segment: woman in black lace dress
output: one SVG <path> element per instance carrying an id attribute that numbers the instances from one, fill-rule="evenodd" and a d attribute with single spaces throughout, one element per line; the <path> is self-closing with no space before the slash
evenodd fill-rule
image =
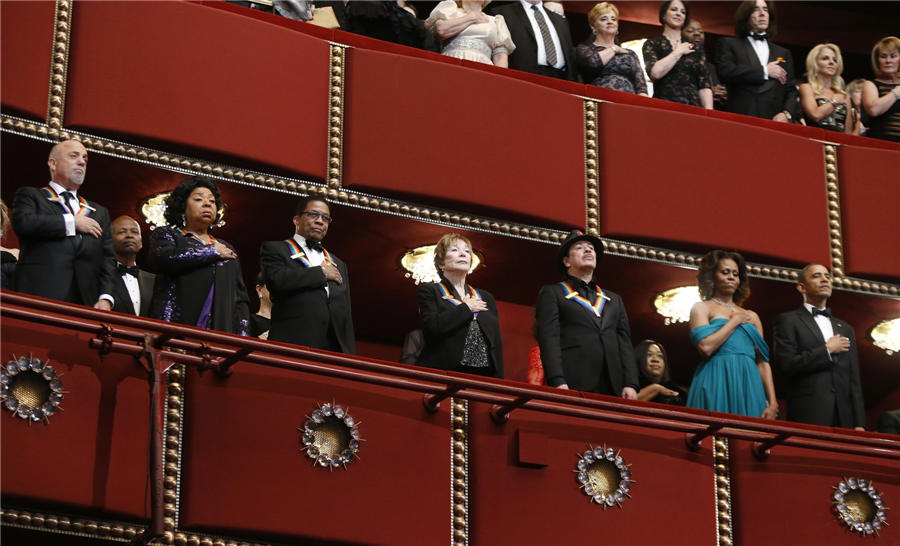
<path id="1" fill-rule="evenodd" d="M 642 48 L 647 74 L 654 83 L 654 97 L 675 102 L 713 109 L 713 97 L 709 75 L 701 52 L 695 51 L 693 43 L 682 40 L 682 29 L 689 21 L 689 8 L 680 0 L 669 0 L 660 6 L 659 19 L 663 27 L 663 35 L 647 39 Z"/>
<path id="2" fill-rule="evenodd" d="M 809 53 L 806 60 L 807 75 L 808 81 L 799 85 L 800 99 L 807 125 L 833 131 L 859 135 L 860 119 L 858 112 L 848 120 L 848 113 L 854 106 L 844 88 L 844 82 L 841 76 L 843 63 L 839 47 L 834 44 L 818 44 Z"/>
<path id="3" fill-rule="evenodd" d="M 869 130 L 865 136 L 900 142 L 900 38 L 893 36 L 888 36 L 878 41 L 873 48 L 871 57 L 875 78 L 865 83 L 863 88 L 862 101 L 869 118 Z"/>
<path id="4" fill-rule="evenodd" d="M 643 72 L 636 54 L 632 51 L 621 47 L 615 42 L 618 32 L 618 9 L 611 3 L 603 2 L 594 6 L 588 14 L 589 24 L 593 31 L 593 36 L 576 47 L 576 63 L 584 81 L 600 87 L 647 96 L 647 88 Z"/>

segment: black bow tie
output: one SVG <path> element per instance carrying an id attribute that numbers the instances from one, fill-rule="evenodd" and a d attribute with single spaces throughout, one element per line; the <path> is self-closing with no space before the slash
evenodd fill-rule
<path id="1" fill-rule="evenodd" d="M 752 32 L 748 35 L 753 39 L 756 40 L 763 41 L 767 40 L 767 33 L 758 33 Z"/>
<path id="2" fill-rule="evenodd" d="M 830 318 L 831 316 L 831 312 L 829 308 L 826 308 L 821 310 L 816 308 L 812 308 L 812 313 L 814 317 L 818 315 L 824 316 Z"/>
<path id="3" fill-rule="evenodd" d="M 307 247 L 311 250 L 314 250 L 319 252 L 323 252 L 324 248 L 321 242 L 315 242 L 307 240 L 306 245 L 307 243 Z"/>
<path id="4" fill-rule="evenodd" d="M 138 266 L 126 266 L 122 264 L 117 264 L 117 270 L 120 275 L 130 274 L 136 278 L 138 277 Z"/>

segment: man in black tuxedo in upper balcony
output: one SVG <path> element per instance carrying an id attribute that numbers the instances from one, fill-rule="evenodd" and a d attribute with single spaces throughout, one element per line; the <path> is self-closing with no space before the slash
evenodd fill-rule
<path id="1" fill-rule="evenodd" d="M 322 242 L 332 221 L 329 205 L 321 198 L 311 196 L 300 200 L 294 217 L 295 235 L 289 240 L 263 242 L 260 252 L 260 259 L 264 279 L 272 300 L 271 321 L 268 339 L 355 355 L 355 335 L 352 321 L 348 270 L 345 263 L 325 249 Z"/>
<path id="2" fill-rule="evenodd" d="M 509 68 L 537 74 L 575 81 L 574 48 L 569 27 L 565 18 L 552 11 L 544 9 L 542 0 L 520 0 L 492 9 L 491 13 L 503 16 L 516 48 L 509 56 Z"/>
<path id="3" fill-rule="evenodd" d="M 74 140 L 65 140 L 52 147 L 48 160 L 51 181 L 44 188 L 22 187 L 16 191 L 13 202 L 12 223 L 21 245 L 20 255 L 15 274 L 14 285 L 18 291 L 43 297 L 110 310 L 114 304 L 111 288 L 114 266 L 114 256 L 108 210 L 78 194 L 85 178 L 88 156 L 85 146 Z"/>
<path id="4" fill-rule="evenodd" d="M 774 328 L 774 362 L 777 368 L 791 380 L 787 401 L 787 417 L 790 421 L 863 430 L 866 420 L 862 397 L 857 350 L 853 328 L 844 321 L 834 318 L 826 305 L 832 291 L 832 280 L 829 270 L 820 264 L 810 264 L 801 271 L 796 287 L 804 298 L 803 307 L 776 317 Z"/>
<path id="5" fill-rule="evenodd" d="M 740 5 L 735 15 L 735 37 L 720 38 L 717 48 L 716 65 L 719 78 L 727 85 L 728 99 L 728 111 L 783 122 L 791 122 L 800 118 L 800 110 L 795 82 L 796 75 L 791 53 L 788 49 L 768 41 L 775 29 L 775 16 L 773 2 L 766 0 L 747 0 Z"/>
<path id="6" fill-rule="evenodd" d="M 142 248 L 142 238 L 140 226 L 137 221 L 129 216 L 122 215 L 114 220 L 111 227 L 115 256 L 115 264 L 116 272 L 113 277 L 112 293 L 115 303 L 113 307 L 114 311 L 148 317 L 149 309 L 156 275 L 140 269 L 136 264 L 136 257 Z"/>

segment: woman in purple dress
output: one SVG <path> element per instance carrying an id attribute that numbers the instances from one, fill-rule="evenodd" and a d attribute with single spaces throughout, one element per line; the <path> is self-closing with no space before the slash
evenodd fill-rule
<path id="1" fill-rule="evenodd" d="M 151 317 L 167 321 L 243 335 L 247 335 L 249 328 L 249 300 L 236 252 L 230 244 L 214 237 L 210 232 L 223 205 L 217 187 L 213 181 L 202 177 L 192 177 L 181 182 L 166 200 L 165 219 L 169 225 L 156 228 L 152 233 L 150 243 L 150 260 L 157 274 L 153 300 L 151 306 Z"/>
<path id="2" fill-rule="evenodd" d="M 618 31 L 618 9 L 611 3 L 603 2 L 594 6 L 588 14 L 588 20 L 593 32 L 592 38 L 578 45 L 576 49 L 576 63 L 584 81 L 590 84 L 610 89 L 648 96 L 647 87 L 638 57 L 633 51 L 620 47 L 616 42 Z"/>

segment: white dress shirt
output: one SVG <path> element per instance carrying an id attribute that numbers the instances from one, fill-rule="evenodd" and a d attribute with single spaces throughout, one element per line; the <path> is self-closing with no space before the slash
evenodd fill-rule
<path id="1" fill-rule="evenodd" d="M 757 40 L 750 36 L 747 36 L 746 38 L 754 50 L 762 66 L 764 79 L 769 80 L 767 69 L 767 67 L 769 56 L 769 45 L 768 40 Z"/>
<path id="2" fill-rule="evenodd" d="M 819 315 L 813 315 L 813 319 L 821 332 L 826 343 L 829 339 L 835 335 L 834 332 L 830 317 Z M 804 303 L 804 306 L 811 315 L 815 307 L 808 303 Z M 828 355 L 830 359 L 831 357 L 830 351 Z"/>
<path id="3" fill-rule="evenodd" d="M 325 261 L 325 256 L 323 252 L 311 249 L 307 246 L 306 239 L 298 234 L 294 233 L 294 240 L 300 245 L 304 252 L 311 267 L 321 266 Z M 325 288 L 326 294 L 330 294 L 326 280 Z"/>
<path id="4" fill-rule="evenodd" d="M 537 58 L 537 64 L 547 66 L 547 57 L 541 33 L 532 8 L 533 5 L 525 0 L 520 1 L 532 27 L 538 51 Z M 557 53 L 557 61 L 553 68 L 562 69 L 566 66 L 565 57 L 557 31 L 541 2 L 537 2 L 536 7 L 543 13 L 553 42 Z"/>
<path id="5" fill-rule="evenodd" d="M 141 305 L 141 299 L 139 282 L 136 276 L 128 274 L 122 274 L 121 276 L 130 298 L 133 304 L 136 314 L 140 315 Z M 120 264 L 120 262 L 116 263 Z"/>
<path id="6" fill-rule="evenodd" d="M 66 189 L 59 184 L 53 181 L 50 181 L 49 186 L 61 196 L 63 192 L 70 191 L 76 198 L 68 200 L 69 209 L 63 213 L 63 217 L 65 224 L 67 236 L 75 236 L 76 234 L 74 220 L 74 216 L 71 211 L 78 211 L 80 208 L 80 203 L 77 198 L 77 192 Z"/>

